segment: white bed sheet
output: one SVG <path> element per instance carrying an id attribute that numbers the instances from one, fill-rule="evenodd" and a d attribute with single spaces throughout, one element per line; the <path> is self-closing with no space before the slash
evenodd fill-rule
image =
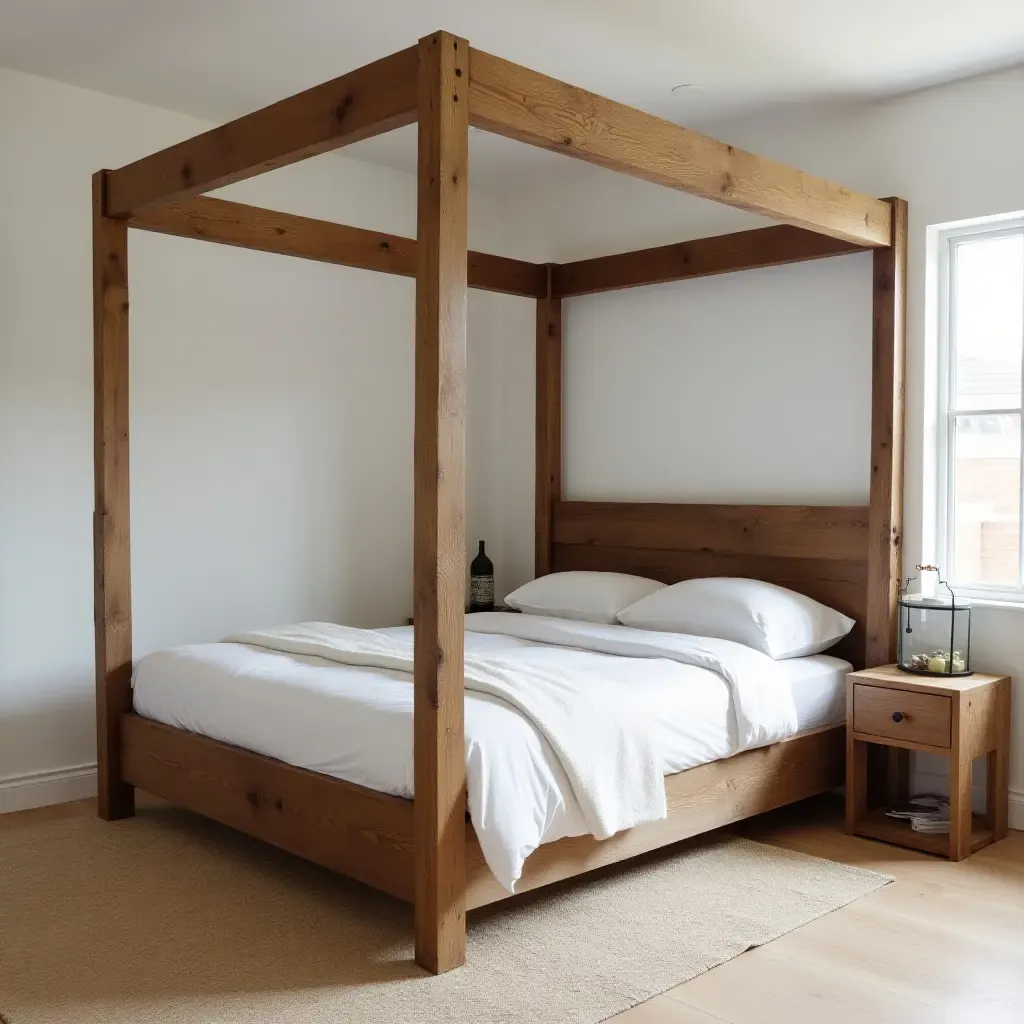
<path id="1" fill-rule="evenodd" d="M 412 690 L 406 674 L 334 664 L 319 658 L 284 654 L 238 644 L 218 643 L 181 647 L 148 655 L 136 665 L 133 700 L 137 714 L 225 742 L 366 787 L 405 798 L 413 797 Z M 549 746 L 530 722 L 503 701 L 467 691 L 465 710 L 469 809 L 486 859 L 496 877 L 510 889 L 521 873 L 523 861 L 540 844 L 587 831 L 567 778 Z M 636 692 L 658 724 L 658 743 L 666 775 L 732 755 L 738 749 L 729 688 L 722 678 L 706 669 L 678 664 L 670 673 L 657 673 Z M 845 714 L 845 676 L 850 664 L 825 654 L 778 663 L 791 686 L 800 731 L 843 721 Z M 507 652 L 532 642 L 509 636 L 473 632 L 471 615 L 467 619 L 466 648 L 479 652 Z M 411 635 L 411 626 L 381 630 L 396 636 Z"/>

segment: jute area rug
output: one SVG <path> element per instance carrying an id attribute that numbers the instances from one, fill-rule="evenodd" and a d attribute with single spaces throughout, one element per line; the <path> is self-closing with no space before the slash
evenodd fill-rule
<path id="1" fill-rule="evenodd" d="M 11 1024 L 291 1024 L 482 1022 L 594 1024 L 883 886 L 890 879 L 876 873 L 725 836 L 681 845 L 652 859 L 470 915 L 468 966 L 441 977 L 428 976 L 413 964 L 409 907 L 199 818 L 167 808 L 149 808 L 130 821 L 108 824 L 88 817 L 0 832 L 0 1014 Z"/>

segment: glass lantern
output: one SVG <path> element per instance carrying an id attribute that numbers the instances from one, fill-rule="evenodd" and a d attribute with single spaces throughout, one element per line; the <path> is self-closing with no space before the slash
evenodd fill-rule
<path id="1" fill-rule="evenodd" d="M 899 600 L 898 663 L 901 670 L 912 673 L 937 676 L 970 676 L 970 602 L 957 596 L 942 577 L 937 566 L 917 565 L 918 576 L 906 579 Z M 910 587 L 925 572 L 934 572 L 938 580 L 937 588 L 944 588 L 947 593 L 934 596 L 909 593 Z"/>

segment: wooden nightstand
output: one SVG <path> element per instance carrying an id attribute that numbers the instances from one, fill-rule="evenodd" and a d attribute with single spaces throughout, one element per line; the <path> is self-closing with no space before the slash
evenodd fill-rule
<path id="1" fill-rule="evenodd" d="M 895 665 L 851 673 L 847 678 L 846 831 L 944 856 L 957 861 L 1007 835 L 1011 687 L 1009 677 L 980 674 L 957 678 L 922 676 L 901 672 Z M 915 833 L 906 822 L 884 816 L 888 806 L 907 802 L 910 750 L 947 755 L 950 768 L 950 835 Z M 985 815 L 972 815 L 972 762 L 983 755 L 987 758 L 987 807 Z"/>

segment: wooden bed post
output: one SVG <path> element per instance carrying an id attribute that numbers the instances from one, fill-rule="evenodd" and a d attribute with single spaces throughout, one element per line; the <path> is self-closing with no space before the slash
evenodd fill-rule
<path id="1" fill-rule="evenodd" d="M 95 633 L 98 785 L 99 816 L 109 821 L 134 815 L 134 788 L 122 781 L 120 715 L 131 710 L 132 639 L 129 528 L 129 350 L 127 255 L 127 220 L 106 217 L 104 211 L 107 170 L 93 174 L 94 386 L 94 425 L 95 483 L 94 540 Z"/>
<path id="2" fill-rule="evenodd" d="M 536 348 L 535 508 L 535 577 L 551 573 L 554 504 L 561 498 L 561 457 L 562 345 L 561 298 L 552 295 L 554 265 L 548 265 L 546 295 L 537 301 Z"/>
<path id="3" fill-rule="evenodd" d="M 435 974 L 456 968 L 465 962 L 466 929 L 464 684 L 463 669 L 465 578 L 465 400 L 468 188 L 468 43 L 442 31 L 419 41 L 419 120 L 414 472 L 414 613 L 415 619 L 414 698 L 415 949 L 417 963 Z"/>
<path id="4" fill-rule="evenodd" d="M 905 200 L 894 198 L 887 200 L 891 208 L 892 239 L 890 247 L 873 250 L 873 303 L 871 468 L 869 522 L 867 633 L 866 665 L 873 668 L 896 660 L 897 601 L 901 570 L 904 439 L 904 374 L 907 286 L 908 207 Z"/>

